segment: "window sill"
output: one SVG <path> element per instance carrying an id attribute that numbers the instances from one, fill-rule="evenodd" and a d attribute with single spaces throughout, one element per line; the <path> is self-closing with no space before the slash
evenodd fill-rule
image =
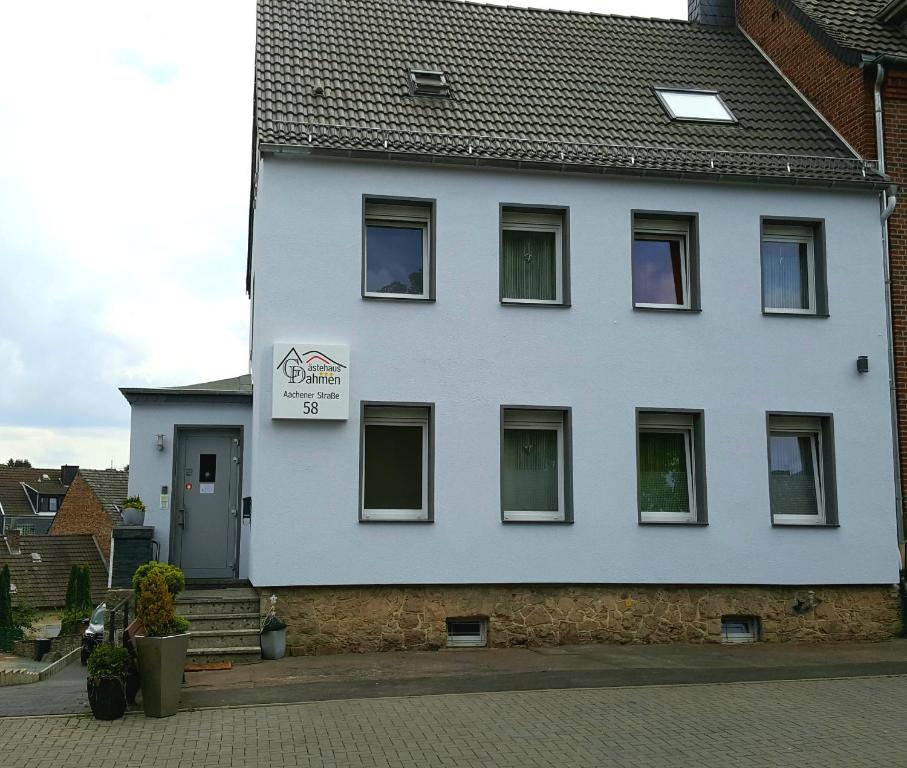
<path id="1" fill-rule="evenodd" d="M 421 297 L 415 296 L 411 297 L 399 296 L 383 296 L 368 294 L 362 294 L 361 298 L 365 300 L 406 302 L 413 303 L 433 303 L 437 300 L 433 297 Z"/>
<path id="2" fill-rule="evenodd" d="M 556 308 L 563 309 L 572 307 L 569 302 L 541 302 L 529 301 L 513 300 L 501 298 L 499 301 L 502 306 L 517 307 L 544 308 Z"/>
<path id="3" fill-rule="evenodd" d="M 790 312 L 779 311 L 763 308 L 762 313 L 765 316 L 788 318 L 826 319 L 831 316 L 827 313 L 812 313 Z"/>
<path id="4" fill-rule="evenodd" d="M 823 522 L 819 522 L 813 523 L 809 522 L 789 521 L 778 520 L 773 518 L 772 523 L 772 527 L 779 528 L 809 528 L 820 529 L 839 528 L 841 523 Z"/>
<path id="5" fill-rule="evenodd" d="M 504 524 L 519 524 L 542 525 L 571 525 L 574 523 L 574 519 L 545 519 L 541 518 L 535 519 L 528 518 L 518 519 L 514 519 L 502 518 L 501 521 Z"/>
<path id="6" fill-rule="evenodd" d="M 639 519 L 637 524 L 648 526 L 681 526 L 708 527 L 708 521 L 690 520 L 653 520 Z"/>
<path id="7" fill-rule="evenodd" d="M 658 313 L 665 312 L 695 314 L 702 314 L 702 308 L 662 306 L 664 307 L 654 306 L 645 306 L 633 305 L 633 310 L 640 312 L 654 312 Z"/>
<path id="8" fill-rule="evenodd" d="M 433 517 L 429 518 L 385 517 L 376 517 L 368 518 L 360 516 L 358 522 L 365 524 L 379 523 L 408 524 L 413 523 L 417 524 L 434 523 Z"/>

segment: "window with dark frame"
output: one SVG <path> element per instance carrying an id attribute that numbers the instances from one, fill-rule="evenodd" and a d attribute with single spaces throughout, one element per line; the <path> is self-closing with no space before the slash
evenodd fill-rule
<path id="1" fill-rule="evenodd" d="M 504 207 L 501 216 L 501 301 L 505 303 L 544 304 L 556 305 L 565 303 L 564 213 L 560 212 L 554 213 L 544 213 Z"/>
<path id="2" fill-rule="evenodd" d="M 766 313 L 814 315 L 820 314 L 819 300 L 821 292 L 818 283 L 823 272 L 821 263 L 817 263 L 816 226 L 789 223 L 764 222 L 762 232 L 761 255 L 763 306 Z"/>
<path id="3" fill-rule="evenodd" d="M 408 406 L 366 406 L 363 410 L 361 473 L 362 478 L 361 499 L 361 516 L 363 520 L 429 520 L 429 467 L 430 409 L 426 407 Z"/>
<path id="4" fill-rule="evenodd" d="M 560 410 L 508 408 L 504 410 L 502 424 L 501 475 L 502 516 L 505 521 L 548 522 L 566 521 L 570 519 L 567 485 L 569 478 L 567 412 Z"/>
<path id="5" fill-rule="evenodd" d="M 364 277 L 363 293 L 366 297 L 409 299 L 431 299 L 431 226 L 432 210 L 430 206 L 411 203 L 392 204 L 366 202 L 365 211 Z"/>
<path id="6" fill-rule="evenodd" d="M 638 497 L 640 522 L 692 523 L 705 521 L 705 485 L 703 449 L 701 437 L 702 415 L 696 412 L 664 411 L 640 411 L 637 418 L 638 484 Z"/>
<path id="7" fill-rule="evenodd" d="M 689 217 L 668 217 L 658 218 L 636 213 L 633 224 L 632 267 L 632 286 L 634 307 L 658 309 L 694 309 L 694 267 L 695 255 L 691 246 L 691 228 L 693 223 Z"/>
<path id="8" fill-rule="evenodd" d="M 825 524 L 829 518 L 826 502 L 827 477 L 831 468 L 826 465 L 830 438 L 825 418 L 810 416 L 769 415 L 769 472 L 771 512 L 775 523 L 786 524 Z"/>

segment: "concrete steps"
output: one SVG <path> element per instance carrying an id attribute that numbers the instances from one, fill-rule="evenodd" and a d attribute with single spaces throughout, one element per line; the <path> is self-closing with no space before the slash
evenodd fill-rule
<path id="1" fill-rule="evenodd" d="M 223 589 L 187 590 L 176 598 L 176 610 L 189 621 L 190 638 L 187 663 L 200 664 L 230 661 L 235 664 L 243 664 L 260 660 L 259 629 L 260 625 L 259 602 L 257 593 L 249 588 L 240 587 Z"/>

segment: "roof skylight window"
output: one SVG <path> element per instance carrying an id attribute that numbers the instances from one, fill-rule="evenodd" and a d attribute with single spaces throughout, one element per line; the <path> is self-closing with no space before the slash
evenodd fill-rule
<path id="1" fill-rule="evenodd" d="M 410 71 L 411 81 L 411 91 L 413 95 L 422 96 L 427 96 L 439 98 L 448 98 L 450 95 L 449 85 L 443 72 L 427 70 L 416 70 L 414 69 Z"/>
<path id="2" fill-rule="evenodd" d="M 738 121 L 716 91 L 655 88 L 655 92 L 666 111 L 672 119 L 682 121 L 733 123 Z"/>

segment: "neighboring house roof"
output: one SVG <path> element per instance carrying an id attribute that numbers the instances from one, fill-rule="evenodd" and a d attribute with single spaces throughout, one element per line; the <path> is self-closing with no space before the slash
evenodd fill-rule
<path id="1" fill-rule="evenodd" d="M 231 402 L 250 403 L 252 396 L 252 379 L 250 373 L 240 376 L 207 382 L 173 387 L 151 388 L 120 388 L 120 391 L 130 404 L 141 402 L 163 402 L 175 400 L 190 400 L 194 402 L 206 402 L 213 401 L 226 403 Z"/>
<path id="2" fill-rule="evenodd" d="M 60 468 L 52 469 L 12 467 L 0 466 L 0 504 L 4 515 L 31 515 L 35 513 L 28 499 L 23 484 L 27 485 L 41 493 L 54 494 L 65 494 L 67 488 L 60 483 Z"/>
<path id="3" fill-rule="evenodd" d="M 4 564 L 9 565 L 12 583 L 17 587 L 13 600 L 14 604 L 22 602 L 34 608 L 55 608 L 64 606 L 69 576 L 72 565 L 88 565 L 91 573 L 91 584 L 92 600 L 96 604 L 102 601 L 106 592 L 107 569 L 93 537 L 85 535 L 70 536 L 23 536 L 20 540 L 20 554 L 11 554 L 6 541 L 0 539 L 0 569 Z M 40 560 L 33 559 L 32 553 L 40 554 Z"/>
<path id="4" fill-rule="evenodd" d="M 907 35 L 896 25 L 883 23 L 878 17 L 890 4 L 890 0 L 782 0 L 782 4 L 790 6 L 800 11 L 835 43 L 843 48 L 862 53 L 907 56 Z"/>
<path id="5" fill-rule="evenodd" d="M 444 0 L 259 0 L 256 57 L 256 133 L 260 149 L 352 154 L 399 159 L 457 158 L 475 165 L 544 166 L 624 173 L 796 180 L 879 181 L 784 80 L 738 29 L 685 22 L 495 6 Z M 718 90 L 738 120 L 735 124 L 695 123 L 670 120 L 653 91 L 656 86 Z M 443 70 L 450 85 L 451 99 L 411 97 L 409 73 L 413 69 Z"/>
<path id="6" fill-rule="evenodd" d="M 114 525 L 122 524 L 121 507 L 128 494 L 128 471 L 120 470 L 80 470 L 79 474 L 92 490 Z"/>

